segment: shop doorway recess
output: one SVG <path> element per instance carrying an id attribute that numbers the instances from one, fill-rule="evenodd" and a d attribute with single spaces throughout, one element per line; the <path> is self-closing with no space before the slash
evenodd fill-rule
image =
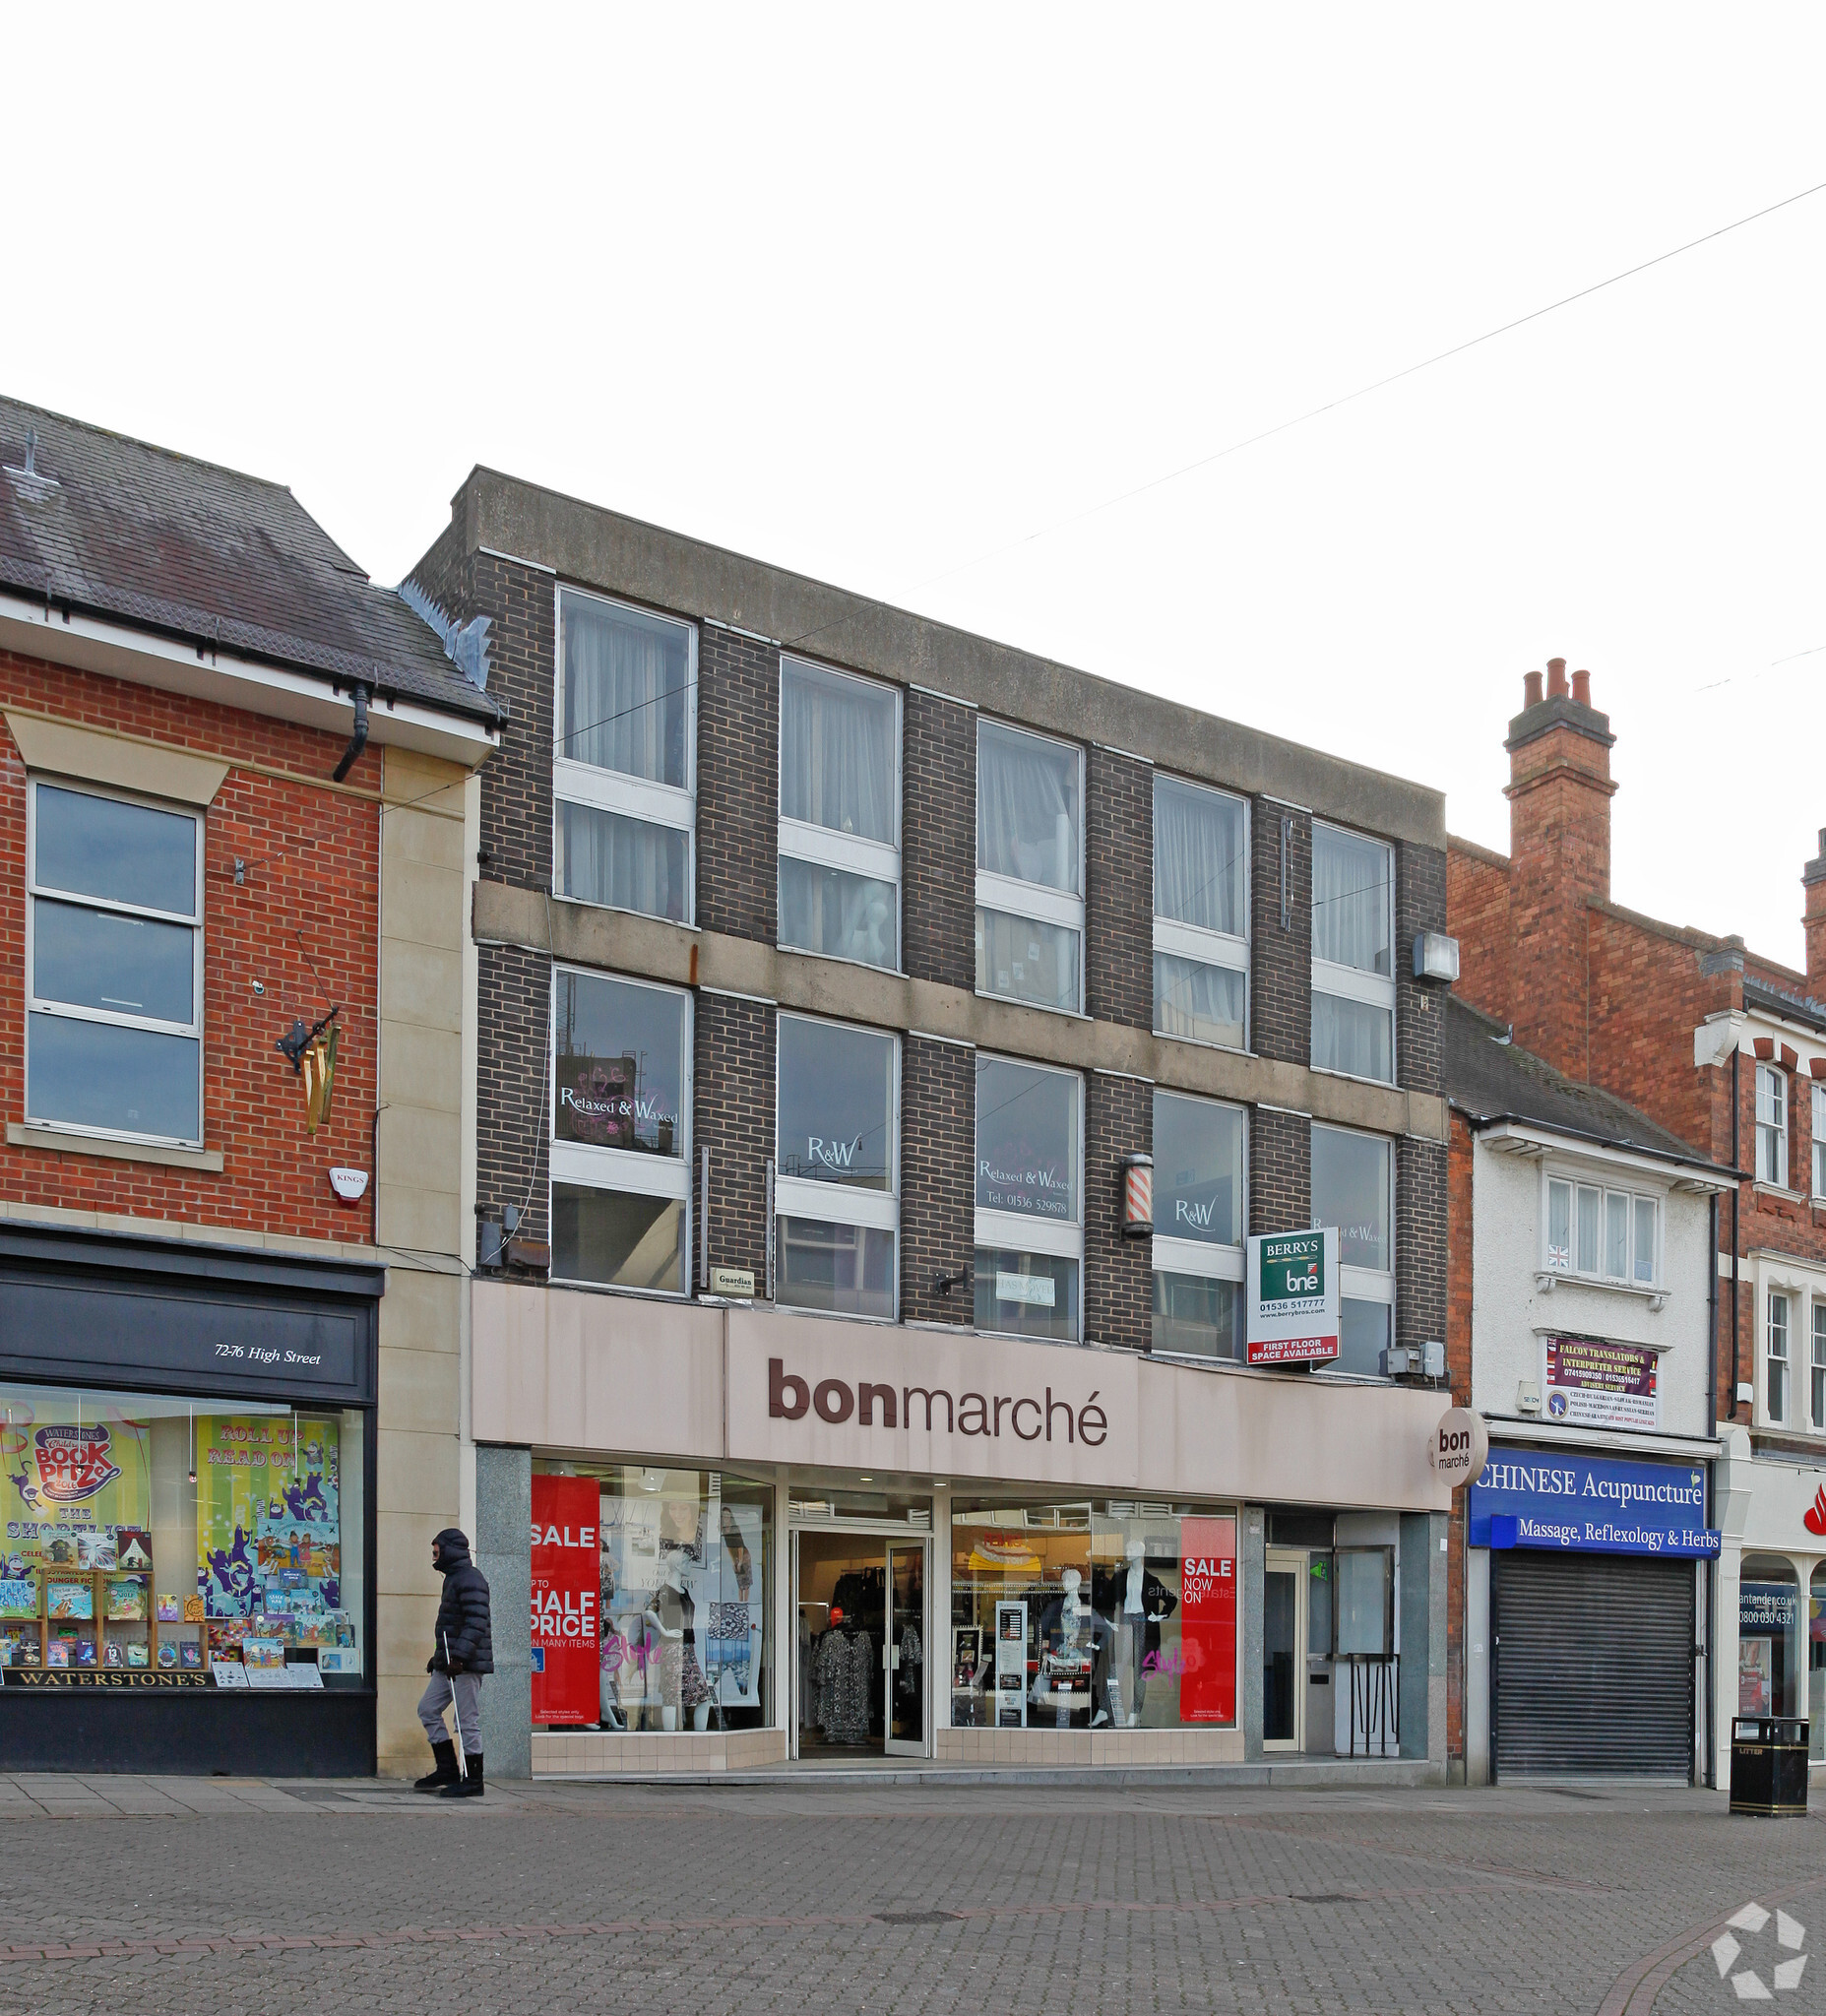
<path id="1" fill-rule="evenodd" d="M 793 1758 L 828 1763 L 929 1754 L 929 1535 L 909 1533 L 907 1527 L 845 1521 L 839 1526 L 799 1527 L 791 1533 L 791 1571 L 795 1635 L 790 1721 Z"/>

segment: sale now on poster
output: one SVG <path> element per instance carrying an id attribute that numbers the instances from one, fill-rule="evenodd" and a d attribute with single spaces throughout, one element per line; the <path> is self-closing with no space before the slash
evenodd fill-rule
<path id="1" fill-rule="evenodd" d="M 1184 1724 L 1232 1724 L 1235 1719 L 1237 1578 L 1235 1520 L 1187 1517 L 1181 1521 L 1182 1569 L 1181 1653 L 1184 1663 L 1180 1688 L 1180 1716 Z"/>

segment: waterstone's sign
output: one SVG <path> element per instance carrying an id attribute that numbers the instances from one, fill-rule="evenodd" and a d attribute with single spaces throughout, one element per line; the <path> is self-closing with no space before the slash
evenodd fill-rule
<path id="1" fill-rule="evenodd" d="M 1578 1456 L 1563 1450 L 1491 1449 L 1480 1478 L 1471 1486 L 1468 1540 L 1473 1547 L 1523 1547 L 1717 1559 L 1721 1546 L 1721 1533 L 1706 1526 L 1704 1472 L 1698 1465 L 1638 1462 Z"/>

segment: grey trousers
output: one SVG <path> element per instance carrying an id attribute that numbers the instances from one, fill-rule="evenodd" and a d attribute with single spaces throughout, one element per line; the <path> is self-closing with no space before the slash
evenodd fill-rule
<path id="1" fill-rule="evenodd" d="M 450 1739 L 444 1716 L 453 1699 L 465 1755 L 481 1755 L 482 1743 L 479 1723 L 479 1704 L 482 1675 L 466 1671 L 450 1676 L 442 1672 L 433 1672 L 418 1705 L 418 1716 L 429 1739 L 433 1744 Z"/>

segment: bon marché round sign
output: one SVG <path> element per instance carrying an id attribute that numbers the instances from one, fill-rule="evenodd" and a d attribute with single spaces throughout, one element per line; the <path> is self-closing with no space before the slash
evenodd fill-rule
<path id="1" fill-rule="evenodd" d="M 1470 1409 L 1454 1408 L 1444 1413 L 1428 1441 L 1428 1461 L 1435 1473 L 1454 1488 L 1480 1478 L 1487 1460 L 1489 1447 L 1487 1425 L 1480 1415 Z"/>
<path id="2" fill-rule="evenodd" d="M 1250 1364 L 1306 1364 L 1336 1359 L 1340 1349 L 1339 1232 L 1335 1227 L 1321 1229 L 1254 1236 L 1247 1240 L 1247 1359 Z"/>

